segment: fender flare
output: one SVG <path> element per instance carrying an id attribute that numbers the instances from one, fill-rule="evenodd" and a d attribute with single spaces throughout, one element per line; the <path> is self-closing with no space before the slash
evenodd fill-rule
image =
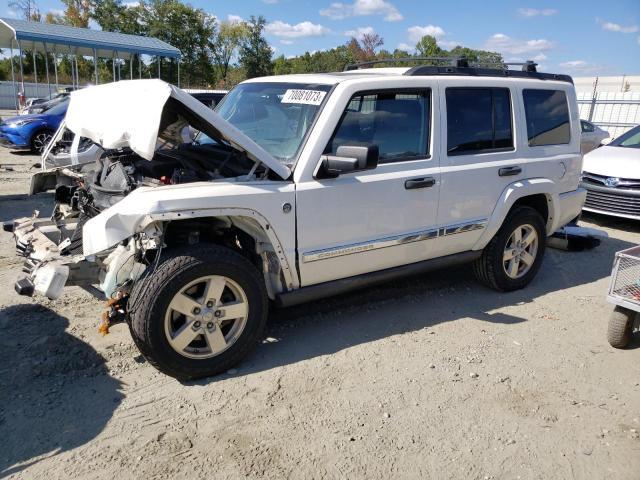
<path id="1" fill-rule="evenodd" d="M 546 225 L 546 232 L 549 236 L 555 231 L 556 215 L 559 210 L 559 199 L 557 194 L 550 193 L 556 191 L 556 184 L 552 180 L 545 178 L 534 178 L 514 182 L 506 186 L 499 198 L 483 233 L 473 246 L 471 250 L 480 250 L 484 248 L 495 235 L 502 225 L 507 215 L 517 200 L 531 195 L 542 194 L 546 196 L 548 209 L 548 217 Z"/>
<path id="2" fill-rule="evenodd" d="M 172 211 L 160 213 L 150 213 L 145 216 L 146 218 L 136 227 L 136 232 L 140 232 L 152 223 L 195 218 L 220 217 L 241 218 L 246 218 L 254 221 L 259 225 L 271 244 L 278 258 L 286 284 L 286 287 L 291 290 L 299 287 L 297 276 L 292 270 L 285 254 L 285 251 L 277 235 L 266 218 L 255 210 L 243 208 L 217 208 L 213 209 L 192 210 L 184 211 Z"/>

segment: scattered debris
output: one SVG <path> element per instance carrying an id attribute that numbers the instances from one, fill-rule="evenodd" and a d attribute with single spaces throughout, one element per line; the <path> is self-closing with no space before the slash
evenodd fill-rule
<path id="1" fill-rule="evenodd" d="M 547 245 L 554 248 L 570 251 L 582 251 L 592 249 L 600 245 L 601 239 L 608 238 L 608 234 L 602 230 L 591 228 L 581 227 L 575 224 L 570 224 L 555 232 L 547 241 Z"/>

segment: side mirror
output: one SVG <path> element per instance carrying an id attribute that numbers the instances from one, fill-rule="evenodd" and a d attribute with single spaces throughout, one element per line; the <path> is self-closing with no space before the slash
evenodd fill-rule
<path id="1" fill-rule="evenodd" d="M 337 148 L 336 155 L 326 155 L 321 158 L 321 164 L 316 178 L 335 178 L 342 174 L 375 169 L 377 166 L 379 158 L 379 150 L 377 145 L 359 146 L 351 146 L 345 145 Z"/>

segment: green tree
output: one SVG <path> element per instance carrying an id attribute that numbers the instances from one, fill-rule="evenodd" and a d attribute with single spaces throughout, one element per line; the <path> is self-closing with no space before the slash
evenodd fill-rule
<path id="1" fill-rule="evenodd" d="M 215 64 L 218 70 L 221 86 L 226 86 L 230 62 L 237 54 L 239 49 L 247 37 L 248 31 L 246 24 L 243 22 L 234 22 L 222 21 L 219 25 L 218 32 L 214 40 L 210 46 Z"/>
<path id="2" fill-rule="evenodd" d="M 212 62 L 210 56 L 210 45 L 214 39 L 216 28 L 215 18 L 202 10 L 194 8 L 177 0 L 152 0 L 147 3 L 141 3 L 141 20 L 147 27 L 146 35 L 160 39 L 179 49 L 182 54 L 181 63 L 184 67 L 185 76 L 184 80 L 187 85 L 195 83 L 205 86 L 214 83 Z"/>
<path id="3" fill-rule="evenodd" d="M 469 48 L 460 46 L 455 46 L 452 50 L 448 52 L 448 55 L 454 57 L 464 57 L 475 63 L 486 64 L 501 64 L 503 61 L 502 55 L 498 53 L 489 51 L 479 50 Z"/>
<path id="4" fill-rule="evenodd" d="M 138 20 L 142 17 L 143 8 L 140 4 L 133 6 L 124 5 L 120 0 L 93 0 L 91 12 L 91 16 L 104 31 L 117 32 L 138 35 L 143 35 L 147 33 L 147 26 Z"/>
<path id="5" fill-rule="evenodd" d="M 245 70 L 247 78 L 252 78 L 262 76 L 270 75 L 272 71 L 271 56 L 272 58 L 272 51 L 263 34 L 266 21 L 263 16 L 256 17 L 252 15 L 247 23 L 247 35 L 240 49 L 240 63 Z"/>
<path id="6" fill-rule="evenodd" d="M 425 35 L 418 41 L 415 47 L 416 51 L 419 56 L 444 56 L 444 51 L 438 46 L 436 38 L 430 35 Z"/>
<path id="7" fill-rule="evenodd" d="M 91 17 L 91 13 L 92 5 L 90 0 L 62 0 L 62 2 L 66 7 L 64 13 L 65 23 L 75 27 L 88 28 L 89 20 Z"/>
<path id="8" fill-rule="evenodd" d="M 290 62 L 286 59 L 284 55 L 280 55 L 274 59 L 273 64 L 273 71 L 274 75 L 283 75 L 291 73 L 291 67 Z"/>

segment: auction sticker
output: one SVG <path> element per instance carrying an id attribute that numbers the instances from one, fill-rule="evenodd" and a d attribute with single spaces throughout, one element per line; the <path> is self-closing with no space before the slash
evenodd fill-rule
<path id="1" fill-rule="evenodd" d="M 281 103 L 301 104 L 316 105 L 320 105 L 327 92 L 321 91 L 298 89 L 287 89 L 281 100 Z"/>

